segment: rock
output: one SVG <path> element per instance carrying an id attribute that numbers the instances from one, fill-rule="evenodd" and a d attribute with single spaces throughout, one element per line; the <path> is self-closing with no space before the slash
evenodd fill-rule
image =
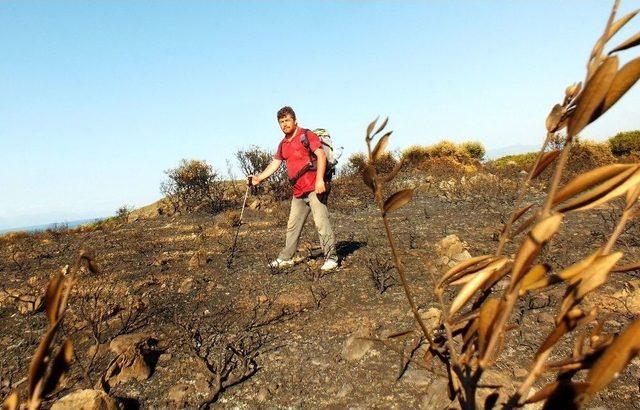
<path id="1" fill-rule="evenodd" d="M 351 335 L 345 342 L 342 352 L 342 356 L 349 361 L 356 361 L 362 358 L 372 347 L 374 342 L 370 340 L 366 340 L 365 338 L 372 338 L 371 328 L 363 326 Z"/>
<path id="2" fill-rule="evenodd" d="M 104 392 L 99 390 L 85 389 L 68 394 L 56 402 L 51 407 L 52 410 L 117 410 L 118 408 L 116 401 Z"/>
<path id="3" fill-rule="evenodd" d="M 41 295 L 36 296 L 32 295 L 22 295 L 17 301 L 17 308 L 20 313 L 25 314 L 38 312 L 44 308 L 44 299 Z"/>
<path id="4" fill-rule="evenodd" d="M 178 290 L 179 295 L 180 294 L 185 294 L 192 290 L 193 280 L 192 278 L 187 278 L 182 281 L 182 282 Z"/>
<path id="5" fill-rule="evenodd" d="M 201 250 L 199 250 L 193 254 L 188 263 L 188 265 L 189 269 L 193 269 L 204 266 L 208 263 L 208 259 L 205 251 Z"/>
<path id="6" fill-rule="evenodd" d="M 419 310 L 419 314 L 429 329 L 434 330 L 439 328 L 442 315 L 442 311 L 434 307 L 424 310 Z M 413 316 L 412 311 L 409 311 L 410 315 Z"/>
<path id="7" fill-rule="evenodd" d="M 537 321 L 540 323 L 554 324 L 555 326 L 555 318 L 554 316 L 550 314 L 545 312 L 542 312 L 537 315 Z"/>
<path id="8" fill-rule="evenodd" d="M 448 395 L 448 380 L 439 377 L 432 382 L 427 389 L 425 394 L 422 399 L 420 405 L 420 409 L 428 410 L 448 408 L 450 401 Z"/>
<path id="9" fill-rule="evenodd" d="M 467 245 L 463 242 L 454 234 L 452 234 L 442 239 L 436 246 L 436 251 L 439 257 L 439 264 L 446 267 L 452 267 L 463 261 L 471 258 L 471 256 L 467 249 Z"/>
<path id="10" fill-rule="evenodd" d="M 338 398 L 343 398 L 347 396 L 353 390 L 353 386 L 351 384 L 347 383 L 345 383 L 340 389 L 337 393 L 336 396 Z"/>
<path id="11" fill-rule="evenodd" d="M 514 375 L 516 378 L 523 379 L 529 374 L 529 371 L 523 368 L 516 368 L 514 371 Z"/>
<path id="12" fill-rule="evenodd" d="M 189 392 L 190 388 L 189 384 L 180 383 L 175 385 L 170 388 L 167 394 L 167 399 L 179 405 L 184 404 L 186 398 Z"/>
<path id="13" fill-rule="evenodd" d="M 139 343 L 148 339 L 151 339 L 151 335 L 148 333 L 132 333 L 118 336 L 112 340 L 109 346 L 110 350 L 118 355 L 123 353 L 131 347 Z"/>
<path id="14" fill-rule="evenodd" d="M 259 199 L 255 199 L 249 206 L 249 208 L 252 210 L 257 210 L 261 208 L 262 207 L 262 203 L 261 202 Z"/>
<path id="15" fill-rule="evenodd" d="M 266 386 L 262 386 L 258 392 L 257 397 L 256 396 L 257 401 L 261 403 L 266 401 L 269 397 L 271 393 L 268 387 Z"/>
<path id="16" fill-rule="evenodd" d="M 432 374 L 428 371 L 424 369 L 410 369 L 405 372 L 402 378 L 403 382 L 419 387 L 423 387 L 432 384 L 432 379 L 431 381 Z"/>
<path id="17" fill-rule="evenodd" d="M 551 303 L 551 299 L 549 295 L 540 294 L 536 294 L 531 297 L 529 301 L 529 309 L 538 309 L 546 307 L 550 305 Z"/>

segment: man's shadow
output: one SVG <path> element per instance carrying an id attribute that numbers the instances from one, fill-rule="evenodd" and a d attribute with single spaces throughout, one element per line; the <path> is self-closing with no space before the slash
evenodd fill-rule
<path id="1" fill-rule="evenodd" d="M 336 245 L 336 252 L 340 262 L 345 258 L 359 249 L 367 245 L 367 242 L 361 241 L 339 241 Z"/>

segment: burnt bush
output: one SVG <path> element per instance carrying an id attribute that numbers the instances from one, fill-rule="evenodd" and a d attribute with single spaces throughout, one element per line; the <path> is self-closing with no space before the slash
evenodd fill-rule
<path id="1" fill-rule="evenodd" d="M 351 155 L 342 169 L 340 175 L 344 177 L 359 175 L 362 173 L 368 162 L 366 155 L 363 153 L 359 152 Z M 391 152 L 385 152 L 376 160 L 375 165 L 377 171 L 381 173 L 389 173 L 397 166 L 398 160 Z"/>
<path id="2" fill-rule="evenodd" d="M 202 212 L 215 213 L 225 208 L 224 192 L 225 190 L 217 172 L 206 161 L 200 160 L 189 160 L 183 159 L 178 167 L 166 170 L 167 179 L 161 183 L 160 190 L 167 198 L 172 205 L 175 211 L 186 212 Z"/>
<path id="3" fill-rule="evenodd" d="M 485 147 L 480 142 L 476 141 L 468 141 L 461 144 L 460 143 L 460 147 L 468 153 L 470 157 L 479 161 L 483 160 L 486 153 Z"/>
<path id="4" fill-rule="evenodd" d="M 235 155 L 243 174 L 247 177 L 250 175 L 257 175 L 265 169 L 273 159 L 273 153 L 267 151 L 257 146 L 253 145 L 249 149 L 237 151 Z M 289 198 L 291 194 L 291 190 L 289 186 L 288 179 L 285 167 L 280 167 L 269 179 L 265 180 L 263 184 L 254 188 L 254 194 L 268 194 L 276 200 L 280 200 Z"/>

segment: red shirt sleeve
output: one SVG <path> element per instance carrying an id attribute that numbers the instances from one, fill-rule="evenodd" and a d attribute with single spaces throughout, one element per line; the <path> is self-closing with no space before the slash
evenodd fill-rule
<path id="1" fill-rule="evenodd" d="M 315 152 L 317 149 L 322 148 L 322 144 L 319 138 L 316 134 L 311 131 L 307 131 L 307 137 L 309 142 L 309 146 L 312 152 Z"/>
<path id="2" fill-rule="evenodd" d="M 281 141 L 278 146 L 276 153 L 274 155 L 274 159 L 283 161 L 284 159 L 282 155 L 282 141 Z"/>

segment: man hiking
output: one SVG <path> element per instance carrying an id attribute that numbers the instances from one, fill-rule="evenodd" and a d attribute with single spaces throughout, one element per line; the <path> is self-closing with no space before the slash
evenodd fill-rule
<path id="1" fill-rule="evenodd" d="M 325 261 L 320 270 L 327 271 L 337 268 L 338 264 L 333 230 L 330 222 L 326 201 L 328 194 L 328 185 L 325 181 L 325 174 L 327 163 L 326 155 L 322 147 L 322 143 L 316 134 L 308 130 L 298 126 L 295 113 L 291 107 L 286 106 L 277 111 L 277 119 L 284 136 L 271 163 L 258 175 L 250 175 L 250 181 L 251 185 L 257 185 L 277 171 L 285 160 L 289 179 L 293 186 L 293 195 L 286 233 L 286 244 L 277 258 L 270 263 L 270 267 L 279 268 L 289 267 L 294 265 L 293 257 L 297 249 L 300 236 L 309 212 L 311 212 L 319 235 Z"/>

